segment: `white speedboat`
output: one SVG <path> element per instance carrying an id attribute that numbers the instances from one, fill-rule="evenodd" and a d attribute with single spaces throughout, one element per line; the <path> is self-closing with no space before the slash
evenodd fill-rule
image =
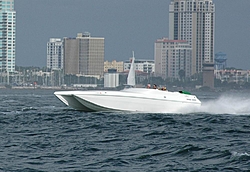
<path id="1" fill-rule="evenodd" d="M 160 90 L 156 89 L 138 88 L 126 88 L 120 91 L 105 91 L 101 90 L 83 91 L 58 91 L 54 93 L 60 100 L 68 106 L 78 110 L 89 112 L 104 111 L 122 111 L 137 112 L 160 113 L 181 113 L 188 110 L 200 107 L 201 103 L 197 97 L 186 92 L 173 92 Z M 132 62 L 127 81 L 127 85 L 135 85 L 134 56 Z"/>
<path id="2" fill-rule="evenodd" d="M 142 112 L 165 113 L 175 113 L 182 112 L 186 110 L 195 108 L 200 107 L 201 103 L 196 96 L 178 92 L 174 92 L 164 91 L 156 89 L 136 88 L 129 88 L 119 91 L 60 91 L 54 93 L 58 98 L 68 106 L 78 110 L 85 111 L 119 111 Z"/>

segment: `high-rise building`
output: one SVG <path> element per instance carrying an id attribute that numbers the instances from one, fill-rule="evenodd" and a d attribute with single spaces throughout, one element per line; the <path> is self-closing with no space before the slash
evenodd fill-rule
<path id="1" fill-rule="evenodd" d="M 175 78 L 175 79 L 183 77 L 190 77 L 191 75 L 191 68 L 192 52 L 192 48 L 190 44 L 187 41 L 183 40 L 170 40 L 167 38 L 163 38 L 161 39 L 157 39 L 155 43 L 155 49 L 154 47 L 155 56 L 154 54 L 155 62 L 155 76 L 159 76 L 163 78 Z"/>
<path id="2" fill-rule="evenodd" d="M 90 33 L 86 32 L 84 34 L 80 33 L 78 33 L 76 38 L 64 38 L 64 70 L 65 74 L 72 74 L 93 75 L 98 75 L 103 76 L 104 70 L 104 38 L 100 37 L 92 37 L 91 38 Z"/>
<path id="3" fill-rule="evenodd" d="M 52 70 L 58 70 L 63 69 L 63 43 L 62 39 L 58 38 L 50 38 L 49 42 L 47 42 L 47 68 L 51 69 Z"/>
<path id="4" fill-rule="evenodd" d="M 0 71 L 14 72 L 15 70 L 15 52 L 16 24 L 16 12 L 14 9 L 14 0 L 0 0 Z"/>
<path id="5" fill-rule="evenodd" d="M 169 7 L 169 39 L 178 40 L 187 40 L 192 46 L 192 74 L 201 72 L 203 68 L 202 68 L 204 63 L 214 63 L 214 44 L 215 22 L 215 6 L 212 0 L 171 0 Z"/>

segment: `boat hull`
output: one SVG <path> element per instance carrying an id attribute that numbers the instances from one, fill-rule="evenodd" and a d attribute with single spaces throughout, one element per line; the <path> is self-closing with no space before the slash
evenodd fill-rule
<path id="1" fill-rule="evenodd" d="M 132 88 L 127 90 L 119 91 L 69 91 L 55 92 L 55 95 L 63 102 L 67 105 L 75 109 L 88 112 L 93 111 L 128 111 L 133 112 L 166 113 L 182 113 L 190 110 L 195 109 L 200 107 L 201 103 L 194 95 L 187 95 L 176 92 L 171 92 L 149 89 L 138 89 Z"/>

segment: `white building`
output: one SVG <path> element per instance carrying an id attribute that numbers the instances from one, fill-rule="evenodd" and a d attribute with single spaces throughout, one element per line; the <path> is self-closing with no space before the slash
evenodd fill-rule
<path id="1" fill-rule="evenodd" d="M 47 44 L 47 68 L 54 70 L 63 69 L 63 43 L 62 39 L 58 38 L 51 38 Z"/>
<path id="2" fill-rule="evenodd" d="M 214 63 L 214 44 L 215 22 L 215 6 L 212 0 L 171 0 L 171 4 L 169 6 L 169 40 L 187 40 L 192 46 L 193 51 L 192 52 L 192 74 L 197 73 L 202 71 L 203 63 Z"/>
<path id="3" fill-rule="evenodd" d="M 144 72 L 147 73 L 154 73 L 155 71 L 155 65 L 154 60 L 137 59 L 135 59 L 134 63 L 135 67 L 135 70 L 138 71 Z M 132 58 L 130 60 L 126 60 L 124 63 L 124 71 L 126 71 L 130 69 Z"/>
<path id="4" fill-rule="evenodd" d="M 16 12 L 14 9 L 14 0 L 0 0 L 0 71 L 4 71 L 13 72 L 15 71 L 15 60 L 16 54 L 15 55 L 16 28 Z"/>
<path id="5" fill-rule="evenodd" d="M 114 88 L 118 86 L 119 86 L 119 73 L 105 73 L 104 76 L 104 87 L 107 88 Z"/>
<path id="6" fill-rule="evenodd" d="M 184 40 L 168 40 L 167 38 L 163 38 L 161 39 L 157 39 L 155 43 L 154 54 L 155 54 L 154 59 L 155 57 L 155 76 L 159 76 L 163 78 L 176 78 L 174 79 L 180 78 L 180 72 L 185 72 L 184 75 L 186 77 L 190 77 L 191 75 L 192 46 L 186 41 Z"/>

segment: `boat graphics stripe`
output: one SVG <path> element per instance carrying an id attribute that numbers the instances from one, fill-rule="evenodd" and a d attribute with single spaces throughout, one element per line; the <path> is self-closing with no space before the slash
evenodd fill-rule
<path id="1" fill-rule="evenodd" d="M 120 98 L 124 97 L 128 98 L 141 99 L 157 100 L 159 100 L 169 102 L 176 102 L 180 103 L 195 104 L 201 104 L 200 102 L 190 101 L 191 100 L 182 101 L 176 100 L 172 100 L 161 98 L 163 99 L 155 98 L 148 98 L 144 97 L 130 96 L 126 96 L 114 95 L 110 95 L 104 94 L 106 95 L 98 94 L 88 94 L 88 96 L 95 96 L 100 97 L 104 96 L 113 97 L 122 97 Z M 84 94 L 79 94 L 82 95 L 84 96 Z"/>

